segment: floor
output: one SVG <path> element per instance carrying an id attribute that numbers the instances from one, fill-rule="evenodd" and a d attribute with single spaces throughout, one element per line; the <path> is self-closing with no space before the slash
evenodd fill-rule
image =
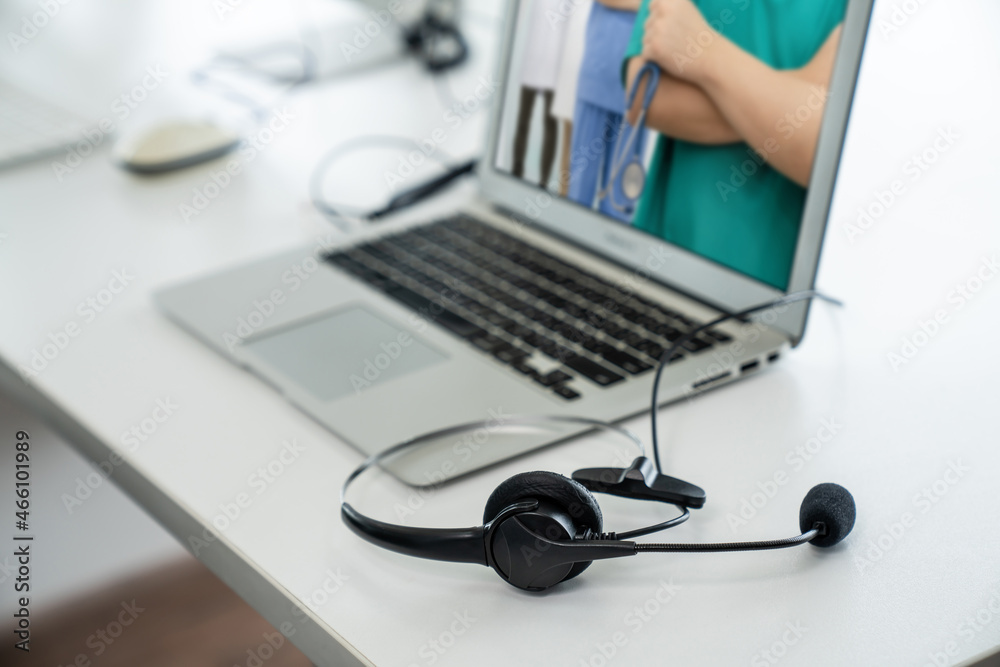
<path id="1" fill-rule="evenodd" d="M 209 571 L 192 558 L 165 568 L 118 581 L 95 592 L 68 602 L 33 621 L 29 653 L 20 652 L 6 639 L 0 647 L 0 665 L 51 667 L 76 665 L 102 667 L 308 667 L 311 663 L 304 655 Z M 11 637 L 9 629 L 2 632 L 4 637 Z"/>

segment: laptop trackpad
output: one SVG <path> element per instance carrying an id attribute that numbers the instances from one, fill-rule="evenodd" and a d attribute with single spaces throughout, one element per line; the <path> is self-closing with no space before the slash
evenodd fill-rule
<path id="1" fill-rule="evenodd" d="M 446 360 L 446 355 L 430 347 L 411 335 L 386 322 L 372 312 L 360 306 L 354 306 L 249 341 L 242 346 L 320 400 L 329 401 L 354 394 Z"/>

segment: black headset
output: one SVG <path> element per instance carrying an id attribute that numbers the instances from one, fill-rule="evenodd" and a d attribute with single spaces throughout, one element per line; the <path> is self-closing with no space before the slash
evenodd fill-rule
<path id="1" fill-rule="evenodd" d="M 703 544 L 638 543 L 630 539 L 671 528 L 689 519 L 690 510 L 703 507 L 707 493 L 698 486 L 660 473 L 654 420 L 654 451 L 657 465 L 641 454 L 628 468 L 593 468 L 574 471 L 571 479 L 557 473 L 542 471 L 520 473 L 502 482 L 487 499 L 482 525 L 468 528 L 435 528 L 413 527 L 383 522 L 362 514 L 345 500 L 348 486 L 367 470 L 401 453 L 480 426 L 479 422 L 445 429 L 404 442 L 368 458 L 345 481 L 341 495 L 341 517 L 348 527 L 362 539 L 389 550 L 426 559 L 486 565 L 516 588 L 539 592 L 581 574 L 593 561 L 647 553 L 749 551 L 786 548 L 810 543 L 823 549 L 838 544 L 851 532 L 857 515 L 853 497 L 844 487 L 830 483 L 817 485 L 808 492 L 799 509 L 799 536 L 769 541 Z M 672 504 L 682 511 L 678 516 L 659 524 L 618 534 L 603 532 L 602 512 L 592 492 Z M 664 363 L 686 340 L 729 319 L 744 317 L 751 313 L 817 297 L 834 301 L 813 291 L 791 294 L 772 302 L 737 313 L 724 315 L 685 334 L 664 352 L 654 380 L 653 406 Z M 578 416 L 512 417 L 517 425 L 562 423 L 590 429 L 606 429 L 626 436 L 643 449 L 642 442 L 622 427 Z"/>

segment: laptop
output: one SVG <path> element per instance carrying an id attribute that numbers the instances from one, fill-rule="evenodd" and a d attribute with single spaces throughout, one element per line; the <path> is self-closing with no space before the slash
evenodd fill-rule
<path id="1" fill-rule="evenodd" d="M 621 14 L 593 4 L 528 0 L 507 3 L 503 44 L 486 152 L 478 168 L 479 195 L 462 209 L 444 217 L 391 228 L 375 226 L 333 248 L 304 247 L 163 289 L 155 298 L 165 314 L 214 350 L 259 378 L 315 420 L 365 454 L 371 454 L 424 433 L 467 422 L 485 421 L 482 437 L 451 442 L 446 438 L 391 469 L 402 481 L 421 486 L 456 477 L 573 435 L 569 432 L 533 432 L 491 443 L 489 428 L 516 414 L 580 415 L 614 422 L 648 411 L 654 367 L 666 348 L 687 330 L 713 318 L 813 286 L 871 12 L 872 0 L 848 0 L 821 126 L 809 184 L 792 198 L 791 238 L 786 230 L 782 255 L 765 235 L 727 244 L 698 238 L 699 229 L 651 233 L 658 219 L 641 198 L 655 195 L 666 154 L 679 161 L 685 147 L 648 129 L 636 143 L 651 175 L 636 207 L 606 205 L 600 190 L 614 190 L 580 176 L 595 164 L 601 173 L 613 157 L 592 141 L 585 161 L 572 137 L 601 116 L 582 117 L 573 96 L 583 99 L 585 64 L 601 54 L 587 54 L 586 34 L 596 20 L 622 20 Z M 802 341 L 809 307 L 800 303 L 751 321 L 729 322 L 693 339 L 674 356 L 664 374 L 660 394 L 665 404 L 760 372 Z M 737 190 L 748 187 L 733 177 L 753 152 L 736 145 L 742 159 L 718 177 Z M 555 114 L 568 106 L 574 129 Z M 744 229 L 741 219 L 707 221 Z M 603 113 L 598 104 L 585 113 Z"/>

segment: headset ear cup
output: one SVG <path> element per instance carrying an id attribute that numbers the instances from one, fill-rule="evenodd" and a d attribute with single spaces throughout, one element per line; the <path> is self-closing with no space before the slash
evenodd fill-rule
<path id="1" fill-rule="evenodd" d="M 599 505 L 591 492 L 577 482 L 557 473 L 542 471 L 536 471 L 518 474 L 506 480 L 495 489 L 487 501 L 484 512 L 484 524 L 491 521 L 505 508 L 516 502 L 527 499 L 547 500 L 560 506 L 571 516 L 579 531 L 589 530 L 595 533 L 601 533 L 603 528 L 603 519 Z M 589 566 L 590 562 L 575 563 L 566 580 L 575 577 Z"/>

